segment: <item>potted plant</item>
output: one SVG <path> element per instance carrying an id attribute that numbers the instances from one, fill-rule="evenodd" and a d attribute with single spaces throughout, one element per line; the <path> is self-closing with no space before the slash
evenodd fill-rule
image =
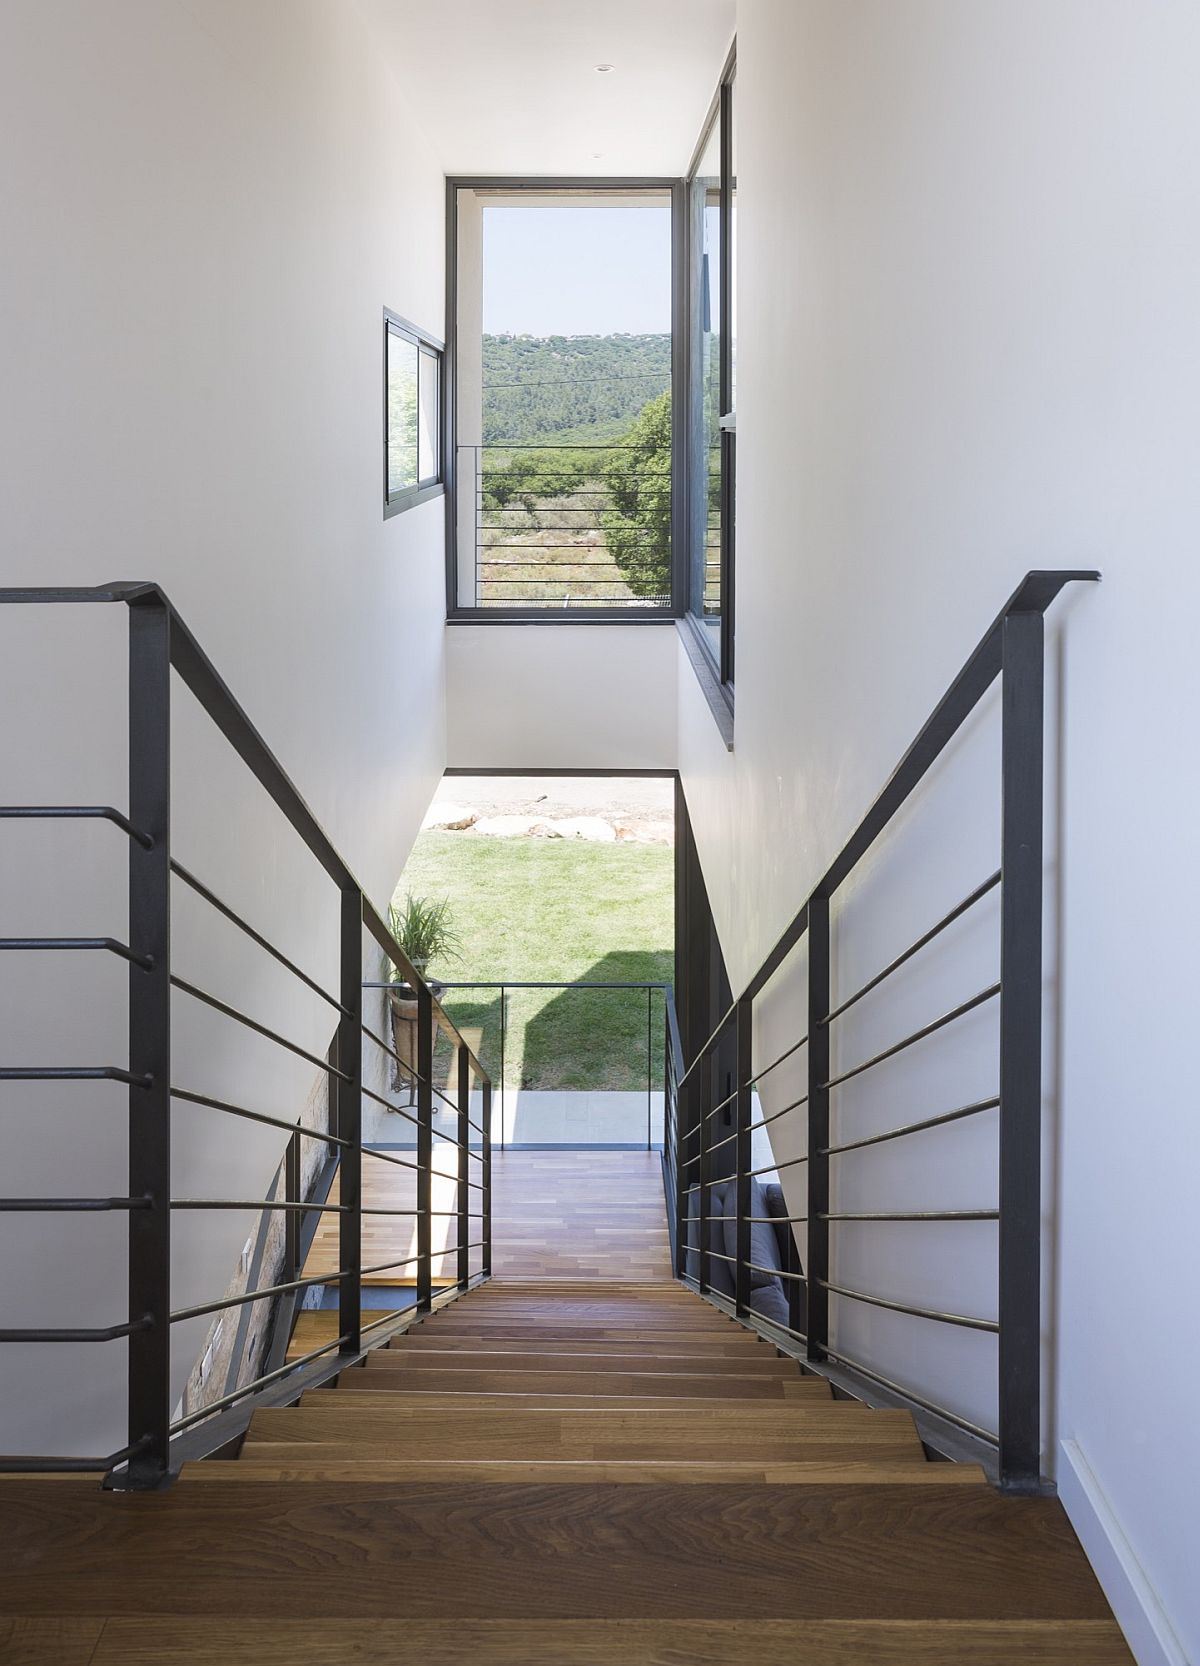
<path id="1" fill-rule="evenodd" d="M 461 940 L 451 924 L 450 898 L 433 899 L 413 896 L 410 892 L 398 908 L 394 902 L 389 909 L 389 924 L 393 936 L 416 972 L 424 979 L 433 960 L 456 960 L 461 949 Z M 391 987 L 388 993 L 394 1049 L 398 1057 L 393 1063 L 392 1080 L 393 1091 L 409 1086 L 411 1103 L 416 1077 L 417 1036 L 416 1032 L 418 1005 L 416 993 L 399 968 L 389 963 L 388 977 Z M 428 979 L 435 997 L 440 993 L 440 986 Z M 437 1015 L 433 1020 L 433 1045 L 437 1036 Z"/>

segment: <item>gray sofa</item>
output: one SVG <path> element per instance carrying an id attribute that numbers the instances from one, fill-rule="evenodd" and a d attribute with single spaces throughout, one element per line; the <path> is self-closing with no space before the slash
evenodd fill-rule
<path id="1" fill-rule="evenodd" d="M 750 1216 L 771 1217 L 771 1221 L 753 1220 L 750 1229 L 750 1308 L 764 1317 L 803 1331 L 805 1327 L 805 1286 L 799 1286 L 799 1315 L 789 1320 L 788 1286 L 796 1281 L 779 1276 L 782 1271 L 803 1271 L 785 1218 L 789 1212 L 778 1182 L 761 1183 L 755 1178 L 751 1182 Z M 711 1290 L 732 1300 L 735 1294 L 733 1258 L 736 1254 L 736 1182 L 726 1180 L 711 1183 L 708 1227 L 708 1282 Z M 689 1192 L 685 1234 L 685 1267 L 690 1278 L 699 1277 L 699 1191 Z"/>

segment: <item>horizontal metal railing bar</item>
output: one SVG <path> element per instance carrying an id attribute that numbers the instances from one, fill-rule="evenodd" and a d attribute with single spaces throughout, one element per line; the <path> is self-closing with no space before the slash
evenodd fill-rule
<path id="1" fill-rule="evenodd" d="M 829 1089 L 842 1084 L 903 1051 L 920 1040 L 939 1031 L 953 1021 L 1000 994 L 1001 984 L 997 982 L 878 1054 L 822 1084 L 823 1089 Z"/>
<path id="2" fill-rule="evenodd" d="M 766 1075 L 784 1062 L 808 1042 L 808 1035 L 806 1034 L 795 1043 L 787 1049 L 769 1064 L 754 1073 L 749 1086 L 753 1087 Z"/>
<path id="3" fill-rule="evenodd" d="M 0 1198 L 0 1213 L 12 1213 L 103 1212 L 136 1210 L 150 1207 L 152 1200 L 149 1196 L 133 1197 L 112 1196 L 89 1198 Z"/>
<path id="4" fill-rule="evenodd" d="M 315 1359 L 323 1356 L 339 1348 L 349 1337 L 342 1335 L 298 1357 L 288 1360 L 284 1364 L 210 1403 L 191 1414 L 172 1423 L 168 1432 L 173 1436 L 247 1397 Z"/>
<path id="5" fill-rule="evenodd" d="M 808 1161 L 808 1156 L 806 1154 L 785 1161 L 781 1163 L 773 1162 L 757 1169 L 749 1171 L 748 1178 L 752 1178 L 764 1173 L 776 1172 Z"/>
<path id="6" fill-rule="evenodd" d="M 831 1011 L 820 1021 L 824 1024 L 829 1024 L 842 1015 L 915 955 L 972 906 L 1001 882 L 1001 871 L 997 870 L 976 888 L 911 945 L 852 995 Z"/>
<path id="7" fill-rule="evenodd" d="M 781 1268 L 774 1268 L 747 1261 L 744 1265 L 751 1269 L 772 1275 L 771 1276 L 807 1284 L 808 1280 L 804 1274 L 785 1270 Z"/>
<path id="8" fill-rule="evenodd" d="M 834 1222 L 944 1222 L 967 1221 L 994 1221 L 999 1219 L 999 1210 L 984 1210 L 882 1212 L 822 1212 L 818 1218 Z"/>
<path id="9" fill-rule="evenodd" d="M 111 806 L 0 806 L 0 819 L 100 819 L 109 821 L 147 850 L 154 848 L 151 836 L 139 830 L 120 812 Z"/>
<path id="10" fill-rule="evenodd" d="M 151 1328 L 153 1320 L 151 1315 L 145 1314 L 140 1319 L 130 1320 L 107 1327 L 85 1328 L 8 1328 L 0 1330 L 0 1342 L 55 1343 L 100 1343 L 122 1339 Z"/>
<path id="11" fill-rule="evenodd" d="M 774 1216 L 767 1216 L 761 1217 L 752 1215 L 746 1217 L 751 1223 L 777 1225 L 807 1223 L 809 1216 L 788 1216 L 784 1217 Z"/>
<path id="12" fill-rule="evenodd" d="M 492 441 L 478 444 L 464 443 L 457 445 L 457 450 L 478 453 L 482 451 L 518 451 L 522 452 L 548 450 L 557 452 L 568 451 L 636 451 L 639 447 L 631 443 L 577 442 L 549 443 L 499 442 Z M 656 373 L 666 379 L 670 373 L 665 372 Z"/>
<path id="13" fill-rule="evenodd" d="M 33 938 L 0 938 L 0 952 L 29 952 L 52 951 L 69 952 L 106 951 L 145 970 L 150 970 L 154 966 L 152 957 L 141 955 L 119 940 L 109 937 L 84 938 L 80 937 L 37 937 Z"/>
<path id="14" fill-rule="evenodd" d="M 735 1000 L 718 1021 L 716 1026 L 708 1038 L 701 1046 L 691 1064 L 687 1066 L 679 1080 L 677 1086 L 681 1088 L 709 1050 L 719 1038 L 723 1030 L 736 1013 L 737 1004 Z"/>
<path id="15" fill-rule="evenodd" d="M 396 1166 L 401 1166 L 418 1173 L 422 1171 L 419 1164 L 397 1157 L 390 1153 L 382 1151 L 372 1146 L 362 1145 L 361 1150 L 361 1155 L 390 1163 Z"/>
<path id="16" fill-rule="evenodd" d="M 169 1206 L 173 1210 L 243 1210 L 309 1213 L 352 1213 L 349 1205 L 320 1204 L 303 1201 L 292 1201 L 212 1199 L 172 1199 Z"/>
<path id="17" fill-rule="evenodd" d="M 706 1152 L 709 1154 L 718 1150 L 725 1145 L 735 1140 L 740 1136 L 736 1129 L 733 1133 L 712 1144 L 705 1147 Z"/>
<path id="18" fill-rule="evenodd" d="M 809 1096 L 807 1093 L 763 1119 L 760 1123 L 751 1125 L 751 1131 L 756 1128 L 763 1127 L 789 1113 L 802 1107 L 808 1103 Z"/>
<path id="19" fill-rule="evenodd" d="M 172 873 L 295 976 L 340 1014 L 349 1017 L 349 1010 L 293 961 L 261 934 L 196 876 L 172 857 L 170 864 Z"/>
<path id="20" fill-rule="evenodd" d="M 823 1279 L 815 1281 L 832 1294 L 873 1306 L 933 1321 L 995 1334 L 1000 1330 L 997 1322 L 943 1311 L 924 1308 L 849 1289 Z"/>
<path id="21" fill-rule="evenodd" d="M 897 765 L 893 773 L 826 872 L 813 888 L 812 895 L 827 898 L 837 891 L 925 776 L 1000 673 L 1004 621 L 1016 612 L 1045 612 L 1068 582 L 1099 580 L 1098 570 L 1030 570 L 993 621 L 959 673 Z M 741 996 L 752 999 L 764 988 L 807 931 L 808 905 L 807 900 L 790 922 Z"/>
<path id="22" fill-rule="evenodd" d="M 528 980 L 455 981 L 438 980 L 442 990 L 459 989 L 563 989 L 630 990 L 669 990 L 672 986 L 664 981 L 645 980 L 641 981 L 580 980 L 562 981 Z M 389 987 L 382 984 L 364 984 L 364 987 Z"/>
<path id="23" fill-rule="evenodd" d="M 418 1117 L 405 1107 L 395 1105 L 363 1084 L 361 1090 L 364 1096 L 381 1105 L 390 1112 L 406 1119 L 416 1127 L 420 1128 L 420 1121 Z"/>
<path id="24" fill-rule="evenodd" d="M 703 1120 L 706 1121 L 718 1112 L 733 1102 L 736 1098 L 739 1090 L 735 1088 L 724 1098 L 704 1113 Z"/>
<path id="25" fill-rule="evenodd" d="M 363 1033 L 397 1063 L 406 1073 L 412 1081 L 416 1080 L 415 1070 L 410 1063 L 402 1059 L 398 1052 L 364 1022 L 359 1025 Z M 392 987 L 388 986 L 375 985 L 367 986 L 363 987 Z"/>
<path id="26" fill-rule="evenodd" d="M 391 964 L 401 972 L 414 990 L 419 986 L 429 987 L 411 965 L 386 923 L 363 892 L 362 894 L 362 914 L 364 928 L 386 955 Z M 482 1081 L 490 1083 L 490 1077 L 445 1010 L 439 999 L 430 992 L 433 1009 L 439 1016 L 439 1026 L 454 1045 L 464 1049 L 475 1073 Z M 362 988 L 378 987 L 393 988 L 395 982 L 378 983 L 364 980 Z"/>
<path id="27" fill-rule="evenodd" d="M 857 1140 L 822 1148 L 822 1155 L 835 1155 L 887 1142 L 913 1133 L 953 1122 L 999 1106 L 1000 1100 L 998 1095 L 942 1114 Z"/>
<path id="28" fill-rule="evenodd" d="M 874 1382 L 884 1388 L 903 1397 L 924 1410 L 951 1423 L 963 1431 L 993 1446 L 998 1446 L 998 1437 L 993 1433 L 921 1396 L 877 1371 L 852 1358 L 831 1345 L 823 1345 L 823 1352 L 829 1360 Z"/>
<path id="29" fill-rule="evenodd" d="M 710 1258 L 732 1263 L 737 1259 L 733 1256 L 716 1251 L 711 1249 L 695 1248 L 691 1246 L 685 1246 L 692 1254 L 707 1254 Z"/>
<path id="30" fill-rule="evenodd" d="M 123 1068 L 108 1066 L 84 1067 L 7 1067 L 0 1069 L 0 1081 L 82 1081 L 109 1080 L 140 1088 L 150 1088 L 153 1079 L 148 1075 L 136 1077 Z"/>
<path id="31" fill-rule="evenodd" d="M 458 1111 L 457 1102 L 431 1082 L 427 1084 L 418 1073 L 366 1025 L 361 1024 L 362 1031 L 400 1065 L 412 1085 L 426 1085 L 454 1111 Z M 361 1092 L 386 1108 L 408 1118 L 416 1124 L 417 1120 L 406 1108 L 394 1105 L 390 1100 L 382 1098 L 364 1085 Z M 472 1123 L 479 1131 L 483 1132 L 479 1125 Z M 376 985 L 368 986 L 363 987 L 380 987 Z"/>
<path id="32" fill-rule="evenodd" d="M 711 1304 L 735 1319 L 747 1329 L 755 1329 L 760 1325 L 765 1324 L 802 1342 L 807 1342 L 806 1335 L 751 1308 L 742 1314 L 738 1313 L 733 1299 L 711 1289 L 700 1293 L 697 1277 L 685 1272 L 681 1280 L 694 1289 Z"/>
<path id="33" fill-rule="evenodd" d="M 303 1059 L 322 1071 L 348 1083 L 353 1079 L 345 1072 L 245 1014 L 214 996 L 172 973 L 170 980 L 171 986 L 188 995 Z"/>
<path id="34" fill-rule="evenodd" d="M 359 1276 L 364 1277 L 370 1274 L 391 1270 L 398 1267 L 411 1265 L 417 1263 L 421 1258 L 417 1254 L 407 1257 L 368 1267 L 361 1267 Z M 432 1252 L 431 1257 L 436 1256 L 437 1252 Z"/>
<path id="35" fill-rule="evenodd" d="M 343 1268 L 333 1272 L 310 1275 L 298 1279 L 260 1288 L 234 1296 L 173 1311 L 168 1316 L 168 1322 L 172 1324 L 183 1322 L 223 1310 L 230 1307 L 243 1305 L 304 1288 L 316 1284 L 333 1283 L 347 1276 L 351 1270 Z"/>
<path id="36" fill-rule="evenodd" d="M 54 1457 L 38 1455 L 0 1455 L 0 1473 L 20 1474 L 25 1473 L 37 1474 L 106 1473 L 142 1450 L 148 1443 L 148 1436 L 105 1457 Z"/>
<path id="37" fill-rule="evenodd" d="M 274 1127 L 344 1149 L 351 1148 L 352 1142 L 339 1136 L 264 1113 L 255 1111 L 209 1096 L 172 1086 L 170 1093 L 172 1098 L 195 1104 L 243 1119 Z"/>
<path id="38" fill-rule="evenodd" d="M 757 1122 L 753 1122 L 748 1125 L 747 1132 L 754 1132 L 766 1127 L 772 1123 L 807 1103 L 807 1095 L 801 1099 L 764 1118 Z"/>
<path id="39" fill-rule="evenodd" d="M 410 975 L 415 986 L 425 986 L 398 943 L 295 786 L 161 587 L 145 581 L 90 587 L 21 587 L 0 589 L 0 603 L 42 603 L 158 604 L 169 618 L 170 663 L 218 729 L 339 889 L 359 896 L 364 927 L 394 964 Z M 87 813 L 115 820 L 118 814 L 109 807 L 72 807 L 70 814 Z M 149 848 L 152 842 L 121 817 L 121 825 Z M 21 815 L 30 811 L 62 813 L 67 807 L 28 807 L 18 810 Z M 461 1037 L 447 1018 L 447 1027 L 460 1043 Z M 471 1053 L 478 1074 L 486 1080 L 487 1076 Z"/>

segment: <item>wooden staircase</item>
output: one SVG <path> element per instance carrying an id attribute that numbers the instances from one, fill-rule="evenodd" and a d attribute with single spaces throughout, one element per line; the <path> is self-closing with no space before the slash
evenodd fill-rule
<path id="1" fill-rule="evenodd" d="M 976 1468 L 928 1462 L 909 1415 L 832 1399 L 829 1388 L 677 1283 L 489 1283 L 439 1311 L 292 1408 L 257 1410 L 237 1460 L 188 1464 L 175 1488 L 158 1495 L 103 1496 L 81 1480 L 0 1483 L 7 1553 L 0 1579 L 1 1657 L 35 1666 L 170 1666 L 170 1662 L 473 1666 L 954 1666 L 1115 1666 L 1131 1658 L 1057 1501 L 1000 1497 Z M 301 1353 L 333 1334 L 334 1314 L 302 1314 L 293 1347 Z"/>

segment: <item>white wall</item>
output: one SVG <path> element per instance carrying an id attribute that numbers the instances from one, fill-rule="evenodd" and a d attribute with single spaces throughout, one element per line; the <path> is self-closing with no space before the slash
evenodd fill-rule
<path id="1" fill-rule="evenodd" d="M 443 334 L 443 180 L 354 6 L 327 0 L 201 0 L 165 5 L 156 0 L 9 0 L 0 13 L 0 223 L 5 228 L 0 330 L 2 583 L 69 584 L 142 577 L 162 582 L 376 901 L 387 899 L 443 765 L 443 514 L 437 501 L 385 522 L 381 505 L 381 340 L 385 305 Z M 0 611 L 5 802 L 123 802 L 123 619 L 116 610 Z M 175 723 L 175 853 L 318 978 L 335 977 L 334 898 L 290 833 L 181 693 Z M 36 834 L 7 823 L 0 835 L 5 934 L 88 931 L 124 936 L 124 847 L 111 827 L 62 824 Z M 114 1217 L 4 1221 L 5 1324 L 96 1324 L 124 1317 L 123 1222 Z M 122 1062 L 123 970 L 92 958 L 4 956 L 4 1062 Z M 125 1191 L 120 1089 L 5 1089 L 7 1191 Z M 0 1446 L 103 1451 L 121 1443 L 123 1348 L 5 1353 Z M 333 1033 L 330 1011 L 179 893 L 174 951 L 177 970 L 321 1054 Z M 315 1073 L 177 996 L 175 1082 L 287 1117 L 305 1109 Z M 176 1195 L 263 1196 L 281 1149 L 275 1134 L 180 1106 L 174 1111 Z M 254 1216 L 177 1220 L 177 1304 L 221 1296 Z M 175 1386 L 181 1385 L 207 1323 L 176 1333 Z"/>
<path id="2" fill-rule="evenodd" d="M 677 629 L 670 625 L 511 625 L 455 625 L 447 627 L 447 763 L 462 768 L 674 769 L 676 762 Z"/>
<path id="3" fill-rule="evenodd" d="M 1051 682 L 1047 1098 L 1049 1460 L 1098 1566 L 1105 1534 L 1121 1533 L 1170 1620 L 1146 1620 L 1129 1581 L 1108 1572 L 1110 1593 L 1143 1661 L 1173 1659 L 1167 1628 L 1192 1658 L 1200 1652 L 1194 1525 L 1200 1466 L 1190 1401 L 1197 1360 L 1194 1281 L 1200 1243 L 1194 1194 L 1200 1131 L 1188 1005 L 1197 932 L 1195 730 L 1200 681 L 1194 647 L 1200 496 L 1195 437 L 1200 425 L 1199 12 L 1181 0 L 976 0 L 757 0 L 739 7 L 739 284 L 738 673 L 735 753 L 726 755 L 688 670 L 680 671 L 680 764 L 734 987 L 740 987 L 856 821 L 987 624 L 1028 567 L 1099 566 L 1105 581 L 1060 601 L 1050 623 Z M 846 993 L 986 874 L 996 848 L 993 708 L 988 707 L 840 910 L 837 985 Z M 846 1127 L 886 1126 L 945 1107 L 994 1063 L 992 1033 L 973 1021 L 943 1048 L 928 1044 L 842 1110 Z M 992 1159 L 982 1135 L 949 1132 L 894 1147 L 886 1169 L 843 1169 L 846 1202 L 898 1181 L 913 1206 L 980 1202 Z M 840 1056 L 847 1064 L 987 978 L 987 919 L 945 943 L 910 985 L 865 1004 Z M 964 1277 L 968 1301 L 991 1299 L 979 1237 L 923 1243 L 875 1228 L 860 1275 L 848 1227 L 840 1238 L 843 1271 L 935 1299 Z M 907 1347 L 887 1318 L 865 1311 L 849 1324 L 858 1346 L 983 1404 L 987 1341 Z M 1070 1441 L 1109 1512 L 1096 1511 L 1058 1456 Z"/>

